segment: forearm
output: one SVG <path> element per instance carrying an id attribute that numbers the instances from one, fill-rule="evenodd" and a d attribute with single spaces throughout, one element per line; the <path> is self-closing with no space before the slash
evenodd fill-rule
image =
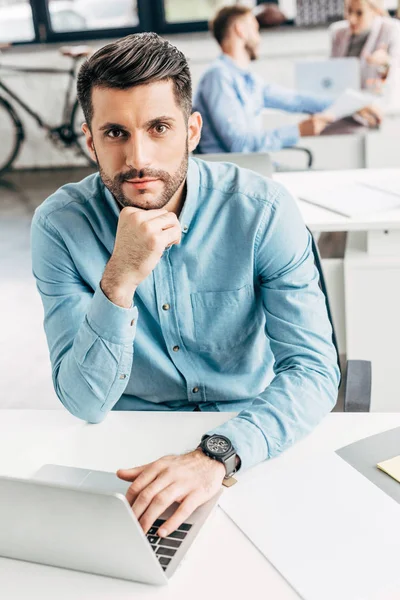
<path id="1" fill-rule="evenodd" d="M 132 366 L 133 354 L 133 345 L 136 329 L 137 311 L 135 307 L 128 309 L 121 308 L 112 304 L 98 288 L 86 316 L 75 337 L 72 346 L 59 359 L 53 368 L 53 381 L 56 392 L 63 405 L 75 416 L 89 422 L 101 422 L 122 395 L 128 382 Z"/>
<path id="2" fill-rule="evenodd" d="M 298 366 L 278 374 L 267 388 L 253 402 L 250 407 L 211 432 L 224 435 L 230 439 L 241 459 L 244 470 L 269 458 L 277 456 L 307 434 L 329 413 L 336 402 L 337 394 L 338 373 L 336 368 L 315 370 Z"/>

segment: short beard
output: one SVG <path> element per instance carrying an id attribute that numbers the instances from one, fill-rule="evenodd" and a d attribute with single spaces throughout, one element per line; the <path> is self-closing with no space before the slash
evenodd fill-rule
<path id="1" fill-rule="evenodd" d="M 98 161 L 97 153 L 95 152 L 100 175 L 103 182 L 119 204 L 123 207 L 133 207 L 148 210 L 160 209 L 167 205 L 179 188 L 187 176 L 189 151 L 187 147 L 179 167 L 172 175 L 165 171 L 155 169 L 147 168 L 139 170 L 132 168 L 125 172 L 120 173 L 113 178 L 108 177 Z M 152 201 L 151 205 L 144 206 L 141 204 L 136 204 L 124 195 L 122 189 L 122 185 L 125 181 L 133 179 L 146 179 L 144 178 L 161 179 L 164 183 L 164 188 L 161 194 Z M 142 195 L 146 193 L 146 190 L 139 190 Z"/>
<path id="2" fill-rule="evenodd" d="M 245 48 L 246 51 L 251 61 L 254 61 L 258 59 L 258 56 L 256 51 L 253 45 L 246 43 Z"/>

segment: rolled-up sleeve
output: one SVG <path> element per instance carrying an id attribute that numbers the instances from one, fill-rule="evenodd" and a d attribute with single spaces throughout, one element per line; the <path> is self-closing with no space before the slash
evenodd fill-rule
<path id="1" fill-rule="evenodd" d="M 255 249 L 256 278 L 262 297 L 265 315 L 265 333 L 269 340 L 274 357 L 274 378 L 268 387 L 254 400 L 250 406 L 235 417 L 211 432 L 226 435 L 232 442 L 241 459 L 244 470 L 268 458 L 276 456 L 307 434 L 329 413 L 336 402 L 340 377 L 335 349 L 332 340 L 332 329 L 328 318 L 325 298 L 319 286 L 319 279 L 313 256 L 310 238 L 294 200 L 283 187 L 277 186 L 275 196 L 265 207 L 264 216 L 258 231 Z"/>
<path id="2" fill-rule="evenodd" d="M 94 291 L 82 280 L 59 233 L 49 220 L 35 216 L 32 223 L 31 236 L 32 262 L 33 272 L 44 309 L 44 324 L 49 348 L 54 388 L 61 402 L 74 415 L 86 421 L 94 423 L 102 421 L 122 395 L 128 382 L 132 366 L 133 350 L 138 312 L 135 306 L 125 309 L 115 305 L 105 296 L 99 284 Z"/>

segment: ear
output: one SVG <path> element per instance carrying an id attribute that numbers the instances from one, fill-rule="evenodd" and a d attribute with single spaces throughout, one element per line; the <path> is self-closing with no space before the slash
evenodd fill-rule
<path id="1" fill-rule="evenodd" d="M 233 23 L 232 27 L 234 32 L 239 38 L 244 39 L 247 37 L 246 34 L 246 25 L 244 19 L 239 18 Z"/>
<path id="2" fill-rule="evenodd" d="M 88 148 L 90 155 L 93 161 L 97 163 L 97 159 L 96 154 L 94 150 L 93 137 L 89 127 L 87 123 L 85 121 L 82 126 L 82 130 L 85 135 L 87 148 Z"/>
<path id="3" fill-rule="evenodd" d="M 192 152 L 197 146 L 200 140 L 202 127 L 202 118 L 199 112 L 195 112 L 190 115 L 188 122 L 188 142 L 189 152 Z"/>

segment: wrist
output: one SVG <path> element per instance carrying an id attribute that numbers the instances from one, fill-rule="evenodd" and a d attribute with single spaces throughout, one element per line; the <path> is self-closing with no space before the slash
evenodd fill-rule
<path id="1" fill-rule="evenodd" d="M 100 283 L 100 286 L 103 292 L 111 302 L 123 308 L 131 308 L 134 294 L 135 294 L 137 287 L 137 283 L 130 281 L 128 277 L 121 276 L 114 268 L 111 259 L 107 265 Z"/>
<path id="2" fill-rule="evenodd" d="M 220 472 L 222 477 L 225 477 L 226 473 L 225 466 L 220 462 L 214 460 L 208 456 L 204 453 L 200 446 L 194 450 L 193 454 L 198 456 L 202 462 L 206 462 L 208 464 L 209 468 L 213 468 L 217 471 Z"/>

